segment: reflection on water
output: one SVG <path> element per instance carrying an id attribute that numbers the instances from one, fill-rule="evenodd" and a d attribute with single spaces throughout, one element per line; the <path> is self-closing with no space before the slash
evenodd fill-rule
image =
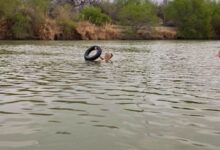
<path id="1" fill-rule="evenodd" d="M 19 41 L 9 42 L 5 41 L 0 43 L 0 142 L 0 149 L 8 150 L 12 149 L 21 150 L 27 149 L 36 150 L 58 150 L 62 149 L 99 150 L 147 150 L 159 149 L 168 150 L 218 150 L 220 146 L 220 75 L 220 59 L 214 56 L 220 46 L 220 42 L 214 41 L 122 41 L 86 42 L 82 41 L 72 42 L 25 42 Z M 84 52 L 90 45 L 99 44 L 103 49 L 114 52 L 113 63 L 85 62 L 83 58 Z"/>

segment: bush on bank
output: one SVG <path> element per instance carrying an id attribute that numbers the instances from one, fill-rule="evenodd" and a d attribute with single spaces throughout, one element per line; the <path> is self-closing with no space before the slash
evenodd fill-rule
<path id="1" fill-rule="evenodd" d="M 90 7 L 86 7 L 81 10 L 79 16 L 81 20 L 86 20 L 96 25 L 100 26 L 111 22 L 111 21 L 110 17 L 103 13 L 102 12 L 100 8 L 98 7 L 88 6 Z"/>
<path id="2" fill-rule="evenodd" d="M 211 22 L 212 29 L 214 36 L 215 37 L 219 39 L 220 37 L 220 4 L 213 2 L 212 4 L 211 2 L 209 9 L 210 7 L 211 13 L 211 19 L 212 17 Z"/>
<path id="3" fill-rule="evenodd" d="M 53 18 L 55 20 L 61 34 L 61 37 L 58 38 L 62 39 L 73 39 L 75 35 L 73 33 L 76 26 L 76 22 L 75 18 L 76 14 L 75 12 L 72 12 L 72 6 L 68 4 L 63 4 L 65 5 L 59 5 L 53 8 L 53 9 L 50 14 L 51 18 Z"/>
<path id="4" fill-rule="evenodd" d="M 154 25 L 157 21 L 158 18 L 157 18 L 153 5 L 149 3 L 137 3 L 131 2 L 123 6 L 119 12 L 119 17 L 122 24 L 127 25 L 134 26 L 138 27 L 146 25 L 149 26 Z"/>
<path id="5" fill-rule="evenodd" d="M 11 39 L 23 39 L 36 38 L 37 34 L 37 29 L 44 21 L 47 15 L 47 13 L 49 5 L 50 0 L 30 0 L 26 1 L 16 0 L 8 0 L 7 3 L 3 0 L 0 0 L 0 17 L 5 19 L 8 23 L 8 29 L 10 34 L 9 34 L 4 38 Z"/>
<path id="6" fill-rule="evenodd" d="M 87 5 L 86 7 L 76 8 L 70 4 L 52 5 L 50 0 L 7 0 L 7 4 L 4 0 L 0 0 L 0 39 L 53 39 L 59 34 L 64 39 L 74 39 L 76 35 L 76 28 L 80 21 L 88 21 L 91 23 L 101 27 L 109 23 L 125 26 L 130 31 L 127 31 L 128 36 L 136 36 L 139 30 L 148 27 L 148 29 L 158 25 L 158 20 L 168 21 L 171 20 L 176 26 L 178 34 L 178 37 L 186 39 L 197 39 L 220 38 L 220 4 L 211 0 L 175 0 L 171 1 L 166 5 L 158 6 L 147 0 L 115 0 L 111 3 L 107 1 L 92 5 Z"/>
<path id="7" fill-rule="evenodd" d="M 176 23 L 178 30 L 178 35 L 180 38 L 189 39 L 200 39 L 219 38 L 220 36 L 220 4 L 216 2 L 209 0 L 175 0 L 171 2 L 165 7 L 164 16 L 168 19 L 172 20 Z"/>

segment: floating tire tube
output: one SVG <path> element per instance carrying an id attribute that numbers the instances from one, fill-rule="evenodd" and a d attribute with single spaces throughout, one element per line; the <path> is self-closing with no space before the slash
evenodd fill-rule
<path id="1" fill-rule="evenodd" d="M 100 57 L 102 53 L 102 49 L 98 46 L 93 46 L 88 49 L 86 51 L 84 55 L 84 59 L 87 61 L 93 61 Z M 90 56 L 90 54 L 92 51 L 96 51 L 96 53 L 94 55 Z"/>

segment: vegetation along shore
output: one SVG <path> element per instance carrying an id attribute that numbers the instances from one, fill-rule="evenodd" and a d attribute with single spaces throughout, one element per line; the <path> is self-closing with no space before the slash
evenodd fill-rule
<path id="1" fill-rule="evenodd" d="M 54 40 L 109 40 L 154 39 L 220 39 L 220 3 L 212 0 L 174 0 L 166 3 L 156 4 L 155 1 L 143 0 L 116 0 L 112 1 L 100 0 L 6 0 L 0 0 L 0 39 L 3 40 Z"/>

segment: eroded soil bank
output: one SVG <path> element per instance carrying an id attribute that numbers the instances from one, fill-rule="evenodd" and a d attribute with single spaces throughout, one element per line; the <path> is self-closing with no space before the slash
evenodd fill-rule
<path id="1" fill-rule="evenodd" d="M 97 26 L 87 21 L 85 21 L 77 23 L 77 25 L 67 32 L 62 30 L 56 23 L 56 22 L 48 18 L 38 25 L 34 25 L 31 33 L 24 38 L 24 36 L 22 36 L 22 38 L 15 37 L 10 31 L 11 23 L 6 20 L 2 19 L 0 21 L 0 39 L 3 40 L 15 39 L 18 40 L 34 40 L 32 39 L 39 40 L 132 40 L 130 39 L 139 40 L 164 39 L 176 39 L 177 37 L 176 29 L 175 28 L 165 27 L 157 27 L 151 28 L 145 27 L 141 27 L 135 30 L 134 31 L 131 27 L 125 26 L 120 26 L 112 24 L 108 24 L 101 26 Z"/>

